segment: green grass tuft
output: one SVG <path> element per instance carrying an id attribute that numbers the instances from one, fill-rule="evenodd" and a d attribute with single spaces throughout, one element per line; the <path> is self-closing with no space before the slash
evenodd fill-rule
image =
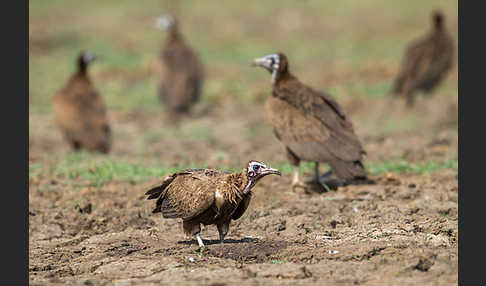
<path id="1" fill-rule="evenodd" d="M 288 259 L 284 259 L 282 260 L 278 259 L 276 260 L 270 260 L 269 263 L 272 264 L 280 264 L 285 263 L 290 261 Z"/>
<path id="2" fill-rule="evenodd" d="M 457 170 L 458 166 L 458 162 L 456 158 L 451 160 L 442 162 L 432 161 L 422 164 L 413 164 L 408 162 L 402 161 L 390 161 L 369 165 L 366 166 L 367 171 L 372 174 L 380 174 L 393 172 L 398 173 L 414 173 L 418 174 L 429 173 L 437 171 L 443 169 L 452 169 Z"/>
<path id="3" fill-rule="evenodd" d="M 116 160 L 110 157 L 106 158 L 99 154 L 91 154 L 84 151 L 67 154 L 65 162 L 54 166 L 43 166 L 40 164 L 29 164 L 29 178 L 34 178 L 40 176 L 54 176 L 64 178 L 71 180 L 78 179 L 82 179 L 91 183 L 96 186 L 100 186 L 107 182 L 115 180 L 128 181 L 134 183 L 144 181 L 151 178 L 163 177 L 168 174 L 173 173 L 186 168 L 199 168 L 202 166 L 188 165 L 176 165 L 172 166 L 163 164 L 157 165 L 147 165 Z"/>

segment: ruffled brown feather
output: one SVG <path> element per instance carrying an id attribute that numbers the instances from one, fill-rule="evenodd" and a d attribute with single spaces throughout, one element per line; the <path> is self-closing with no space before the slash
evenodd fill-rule
<path id="1" fill-rule="evenodd" d="M 246 176 L 241 173 L 230 173 L 212 169 L 188 169 L 176 173 L 166 177 L 160 184 L 149 189 L 145 194 L 148 200 L 157 199 L 156 206 L 152 213 L 162 212 L 163 216 L 167 218 L 174 218 L 179 217 L 185 220 L 190 220 L 204 212 L 214 208 L 216 192 L 219 192 L 223 199 L 222 204 L 226 204 L 236 209 L 244 196 L 242 191 L 247 182 Z M 235 210 L 229 210 L 229 216 Z"/>

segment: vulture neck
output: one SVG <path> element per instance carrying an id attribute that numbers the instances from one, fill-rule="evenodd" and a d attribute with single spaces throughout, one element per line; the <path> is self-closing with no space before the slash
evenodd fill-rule
<path id="1" fill-rule="evenodd" d="M 434 31 L 438 33 L 440 33 L 444 31 L 444 27 L 443 27 L 442 23 L 440 24 L 436 24 L 434 27 Z"/>
<path id="2" fill-rule="evenodd" d="M 433 29 L 437 32 L 442 32 L 444 29 L 444 22 L 443 17 L 436 16 L 433 22 Z"/>
<path id="3" fill-rule="evenodd" d="M 169 44 L 181 42 L 182 41 L 182 37 L 178 30 L 174 28 L 175 29 L 170 29 L 168 33 L 167 40 L 166 42 Z"/>
<path id="4" fill-rule="evenodd" d="M 245 195 L 247 195 L 251 193 L 251 188 L 252 188 L 254 184 L 250 184 L 252 183 L 248 180 L 247 174 L 247 170 L 246 168 L 240 173 L 234 173 L 230 175 L 230 180 L 233 182 L 231 182 L 235 188 L 234 189 L 237 193 L 238 196 Z"/>
<path id="5" fill-rule="evenodd" d="M 87 70 L 88 66 L 85 62 L 81 60 L 78 64 L 78 69 L 76 75 L 82 77 L 87 77 Z"/>
<path id="6" fill-rule="evenodd" d="M 274 84 L 273 88 L 277 90 L 292 82 L 298 82 L 298 79 L 290 73 L 287 71 L 283 73 L 282 73 L 277 76 L 276 81 Z"/>
<path id="7" fill-rule="evenodd" d="M 87 67 L 85 64 L 83 67 L 80 65 L 76 73 L 72 76 L 71 81 L 73 81 L 79 83 L 87 84 L 91 84 L 91 82 L 87 72 Z"/>

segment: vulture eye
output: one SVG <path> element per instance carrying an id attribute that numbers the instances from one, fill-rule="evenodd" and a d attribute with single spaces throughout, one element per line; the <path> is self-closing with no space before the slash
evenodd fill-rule
<path id="1" fill-rule="evenodd" d="M 253 169 L 256 173 L 259 169 L 261 167 L 258 165 L 254 165 L 253 168 Z"/>

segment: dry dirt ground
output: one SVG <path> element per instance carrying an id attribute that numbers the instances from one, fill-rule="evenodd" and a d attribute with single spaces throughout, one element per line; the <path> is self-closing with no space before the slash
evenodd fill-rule
<path id="1" fill-rule="evenodd" d="M 165 219 L 151 213 L 154 202 L 145 200 L 144 191 L 159 179 L 137 182 L 113 180 L 100 186 L 89 184 L 73 189 L 71 179 L 56 174 L 31 176 L 29 188 L 29 277 L 31 285 L 242 285 L 452 285 L 458 284 L 458 182 L 456 169 L 444 169 L 423 173 L 376 173 L 371 176 L 376 182 L 372 185 L 346 186 L 323 194 L 290 189 L 291 174 L 263 179 L 254 189 L 255 196 L 244 216 L 232 224 L 224 246 L 217 243 L 217 232 L 214 226 L 203 227 L 202 235 L 209 247 L 200 253 L 194 240 L 183 236 L 181 221 Z M 162 113 L 112 112 L 110 116 L 115 135 L 114 148 L 110 156 L 143 162 L 156 159 L 167 164 L 188 163 L 212 166 L 241 166 L 250 159 L 263 160 L 271 165 L 286 161 L 283 148 L 267 127 L 262 107 L 253 105 L 234 107 L 230 104 L 220 104 L 209 110 L 196 110 L 199 114 L 185 121 L 178 129 L 164 125 Z M 341 101 L 351 117 L 368 153 L 365 164 L 370 165 L 399 158 L 418 164 L 431 161 L 457 158 L 457 98 L 436 96 L 430 99 L 421 99 L 413 110 L 407 110 L 398 104 L 390 105 L 383 99 L 350 99 Z M 70 151 L 53 125 L 50 115 L 31 114 L 30 164 L 56 165 Z M 393 129 L 384 128 L 393 121 Z M 200 136 L 190 136 L 191 130 Z"/>

